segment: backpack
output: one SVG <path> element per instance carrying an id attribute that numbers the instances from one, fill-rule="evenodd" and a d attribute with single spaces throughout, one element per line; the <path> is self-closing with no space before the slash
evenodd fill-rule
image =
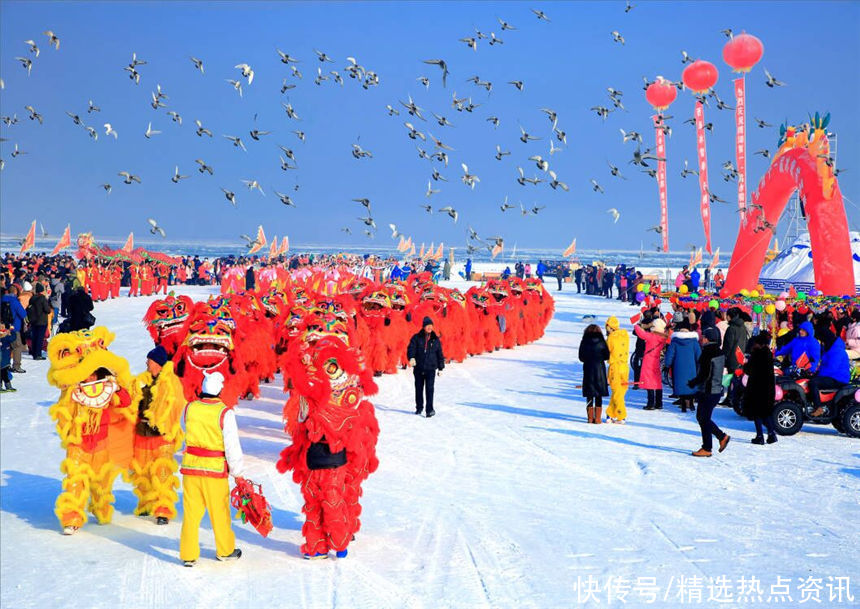
<path id="1" fill-rule="evenodd" d="M 9 301 L 4 300 L 0 306 L 0 321 L 7 326 L 11 328 L 14 324 L 14 317 L 11 305 Z"/>

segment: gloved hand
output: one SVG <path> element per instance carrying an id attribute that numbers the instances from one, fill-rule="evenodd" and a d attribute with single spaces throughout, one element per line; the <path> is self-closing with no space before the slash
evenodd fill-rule
<path id="1" fill-rule="evenodd" d="M 414 367 L 416 366 L 416 362 L 415 358 L 411 358 L 408 363 L 410 367 Z"/>

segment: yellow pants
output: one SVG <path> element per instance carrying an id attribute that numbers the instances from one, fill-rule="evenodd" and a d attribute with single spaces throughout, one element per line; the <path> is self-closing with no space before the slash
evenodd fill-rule
<path id="1" fill-rule="evenodd" d="M 198 560 L 200 555 L 199 536 L 199 527 L 205 512 L 208 511 L 215 538 L 216 552 L 217 556 L 227 556 L 235 550 L 235 536 L 232 530 L 229 497 L 230 492 L 228 479 L 188 475 L 184 475 L 182 483 L 183 489 L 183 517 L 180 542 L 180 560 Z"/>
<path id="2" fill-rule="evenodd" d="M 628 389 L 628 382 L 629 368 L 626 364 L 610 364 L 608 376 L 608 380 L 611 391 L 611 397 L 607 410 L 607 414 L 611 419 L 620 420 L 626 420 L 626 415 L 625 396 Z"/>

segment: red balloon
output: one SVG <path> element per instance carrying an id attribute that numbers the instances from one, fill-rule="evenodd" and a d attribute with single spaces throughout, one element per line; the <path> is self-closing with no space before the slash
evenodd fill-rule
<path id="1" fill-rule="evenodd" d="M 729 40 L 723 47 L 722 54 L 724 61 L 736 72 L 749 72 L 762 57 L 764 49 L 762 42 L 756 37 L 743 32 L 739 35 Z"/>
<path id="2" fill-rule="evenodd" d="M 677 96 L 677 89 L 673 84 L 659 76 L 656 81 L 648 86 L 645 93 L 646 99 L 654 108 L 658 112 L 662 111 L 668 108 Z"/>
<path id="3" fill-rule="evenodd" d="M 715 85 L 718 79 L 718 72 L 716 66 L 708 61 L 702 60 L 698 60 L 684 68 L 682 75 L 682 79 L 686 87 L 695 93 L 700 94 L 707 92 Z"/>

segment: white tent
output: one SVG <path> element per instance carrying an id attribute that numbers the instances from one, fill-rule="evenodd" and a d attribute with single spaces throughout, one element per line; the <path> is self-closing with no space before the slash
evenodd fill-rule
<path id="1" fill-rule="evenodd" d="M 782 291 L 792 285 L 799 291 L 808 291 L 814 287 L 814 274 L 809 233 L 802 233 L 794 243 L 782 251 L 769 263 L 764 266 L 760 274 L 759 282 L 769 291 Z M 853 258 L 853 268 L 856 293 L 860 293 L 860 232 L 849 232 Z"/>

